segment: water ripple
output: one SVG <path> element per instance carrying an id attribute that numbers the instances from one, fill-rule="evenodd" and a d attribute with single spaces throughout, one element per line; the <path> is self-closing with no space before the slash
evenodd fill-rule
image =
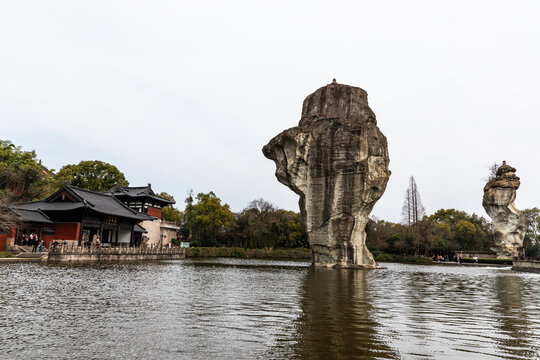
<path id="1" fill-rule="evenodd" d="M 0 358 L 17 359 L 257 359 L 540 359 L 540 275 L 515 273 L 507 268 L 489 268 L 458 266 L 422 266 L 387 264 L 385 269 L 369 271 L 310 269 L 306 263 L 251 260 L 213 259 L 137 264 L 83 265 L 75 266 L 32 263 L 0 265 Z"/>

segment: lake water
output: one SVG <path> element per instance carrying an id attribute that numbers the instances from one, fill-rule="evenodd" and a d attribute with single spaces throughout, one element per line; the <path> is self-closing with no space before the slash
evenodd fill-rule
<path id="1" fill-rule="evenodd" d="M 307 263 L 225 259 L 189 260 L 133 264 L 91 265 L 49 265 L 37 263 L 0 263 L 0 358 L 13 359 L 431 359 L 540 359 L 540 274 L 516 273 L 507 268 L 438 265 L 426 266 L 382 264 L 387 268 L 367 271 L 311 269 Z"/>

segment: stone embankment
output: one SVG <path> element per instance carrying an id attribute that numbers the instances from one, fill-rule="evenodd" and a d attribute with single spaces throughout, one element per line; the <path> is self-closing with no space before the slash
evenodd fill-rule
<path id="1" fill-rule="evenodd" d="M 512 270 L 530 272 L 535 272 L 540 273 L 540 258 L 536 258 L 534 259 L 514 260 Z"/>
<path id="2" fill-rule="evenodd" d="M 93 247 L 89 248 L 80 246 L 58 246 L 49 248 L 47 262 L 122 262 L 141 261 L 170 260 L 185 259 L 185 249 L 181 248 L 155 247 L 156 248 L 142 247 L 138 248 L 132 247 L 100 248 Z"/>

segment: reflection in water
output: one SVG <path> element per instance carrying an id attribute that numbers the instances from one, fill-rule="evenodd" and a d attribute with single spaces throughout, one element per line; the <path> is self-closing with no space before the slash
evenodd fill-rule
<path id="1" fill-rule="evenodd" d="M 528 327 L 527 310 L 524 305 L 523 300 L 524 284 L 521 278 L 514 276 L 497 276 L 494 287 L 496 298 L 499 302 L 492 308 L 497 314 L 498 321 L 495 323 L 500 330 L 500 337 L 498 340 L 498 346 L 502 352 L 513 358 L 517 358 L 526 357 L 532 359 L 537 358 L 540 354 L 532 349 L 529 343 L 530 337 L 530 330 Z"/>
<path id="2" fill-rule="evenodd" d="M 540 320 L 531 320 L 540 317 L 540 288 L 533 286 L 540 278 L 537 274 L 517 274 L 508 269 L 465 266 L 424 266 L 387 264 L 388 269 L 370 273 L 368 281 L 372 307 L 373 320 L 380 324 L 378 332 L 388 345 L 397 350 L 402 358 L 411 359 L 498 359 L 502 358 L 523 359 L 538 359 L 540 352 Z M 520 303 L 524 305 L 528 314 L 534 314 L 529 317 L 527 334 L 519 331 L 525 331 L 521 326 L 525 318 L 523 311 L 518 310 Z M 528 284 L 521 286 L 529 291 L 519 291 L 520 283 Z M 511 291 L 516 302 L 504 292 Z M 502 330 L 501 325 L 507 328 Z"/>
<path id="3" fill-rule="evenodd" d="M 352 270 L 340 270 L 320 268 L 311 268 L 304 284 L 304 293 L 302 304 L 303 315 L 297 320 L 297 342 L 295 346 L 296 356 L 301 359 L 355 359 L 398 358 L 397 354 L 382 341 L 377 333 L 378 324 L 371 317 L 371 300 L 369 296 L 366 277 L 369 272 Z"/>
<path id="4" fill-rule="evenodd" d="M 305 263 L 230 259 L 189 260 L 149 263 L 68 266 L 34 263 L 0 264 L 0 359 L 20 360 L 35 359 L 172 359 L 176 360 L 237 359 L 260 360 L 359 359 L 540 359 L 540 274 L 514 273 L 508 269 L 467 266 L 424 266 L 385 264 L 386 269 L 369 271 L 309 269 Z"/>

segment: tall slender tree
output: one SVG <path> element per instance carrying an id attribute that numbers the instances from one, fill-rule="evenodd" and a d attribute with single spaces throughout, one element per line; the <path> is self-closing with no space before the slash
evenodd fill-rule
<path id="1" fill-rule="evenodd" d="M 404 202 L 402 209 L 402 221 L 405 225 L 410 226 L 416 225 L 420 221 L 421 221 L 426 214 L 426 212 L 421 200 L 417 185 L 413 176 L 411 176 L 409 180 L 409 186 L 405 193 L 405 197 Z"/>

